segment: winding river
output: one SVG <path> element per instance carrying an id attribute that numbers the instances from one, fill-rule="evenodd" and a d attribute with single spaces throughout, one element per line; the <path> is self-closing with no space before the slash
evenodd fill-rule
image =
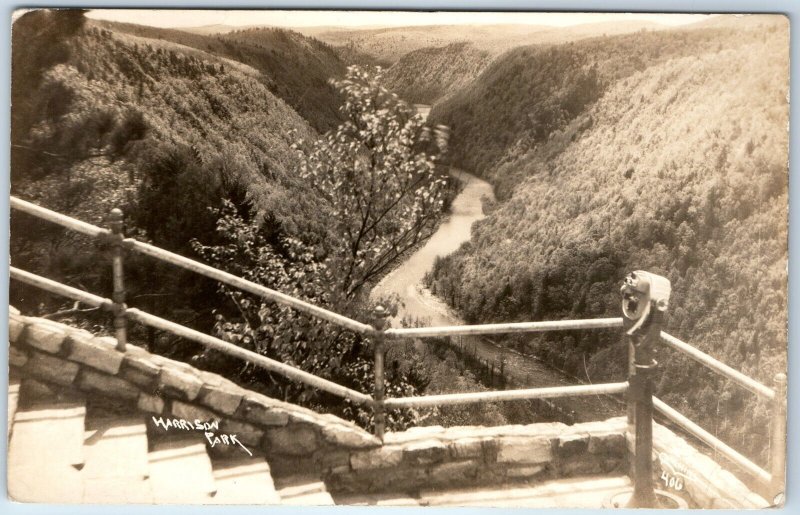
<path id="1" fill-rule="evenodd" d="M 464 325 L 464 321 L 443 301 L 431 293 L 423 284 L 424 275 L 431 270 L 437 257 L 449 255 L 470 239 L 472 224 L 483 218 L 483 198 L 494 199 L 492 185 L 462 170 L 452 169 L 451 174 L 462 182 L 463 188 L 452 204 L 449 216 L 427 242 L 398 267 L 386 276 L 372 289 L 371 296 L 376 299 L 394 294 L 399 297 L 401 304 L 397 315 L 392 321 L 393 327 L 399 327 L 403 319 L 414 320 L 425 326 Z M 522 354 L 493 343 L 490 339 L 482 337 L 452 338 L 451 343 L 466 349 L 482 361 L 495 364 L 497 369 L 503 362 L 504 374 L 512 387 L 538 387 L 577 384 L 579 380 L 545 364 L 533 356 Z M 596 397 L 561 399 L 557 404 L 568 412 L 574 412 L 574 421 L 596 420 L 620 413 L 619 405 L 608 399 Z M 427 114 L 426 106 L 417 106 L 419 112 Z"/>

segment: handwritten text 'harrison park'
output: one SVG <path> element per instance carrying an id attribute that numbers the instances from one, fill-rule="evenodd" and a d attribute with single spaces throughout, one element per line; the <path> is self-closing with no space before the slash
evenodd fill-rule
<path id="1" fill-rule="evenodd" d="M 219 421 L 204 422 L 196 418 L 193 422 L 178 418 L 167 418 L 152 416 L 153 421 L 156 427 L 160 427 L 165 430 L 174 429 L 189 431 L 203 431 L 206 438 L 211 446 L 222 445 L 238 445 L 252 457 L 252 453 L 241 443 L 236 434 L 218 433 L 219 425 Z"/>

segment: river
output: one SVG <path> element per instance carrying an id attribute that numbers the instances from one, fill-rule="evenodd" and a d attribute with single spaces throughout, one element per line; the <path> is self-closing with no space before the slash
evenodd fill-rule
<path id="1" fill-rule="evenodd" d="M 451 212 L 427 242 L 378 283 L 370 293 L 374 299 L 394 294 L 399 297 L 401 304 L 397 315 L 392 320 L 392 326 L 399 327 L 404 319 L 416 321 L 422 325 L 430 326 L 451 325 L 464 325 L 464 321 L 443 301 L 431 293 L 423 284 L 424 275 L 431 270 L 437 257 L 449 255 L 471 238 L 471 229 L 473 224 L 484 217 L 483 208 L 483 198 L 494 200 L 492 185 L 462 170 L 451 169 L 451 174 L 462 182 L 463 188 L 452 203 Z M 496 371 L 503 363 L 503 371 L 510 385 L 517 387 L 538 387 L 577 384 L 579 380 L 543 363 L 534 356 L 526 355 L 506 348 L 482 337 L 452 338 L 451 344 L 467 351 L 478 359 L 495 365 Z M 596 420 L 621 413 L 619 406 L 611 400 L 598 397 L 585 397 L 559 400 L 557 405 L 567 412 L 573 411 L 575 421 Z M 428 106 L 417 106 L 418 111 L 427 116 Z"/>

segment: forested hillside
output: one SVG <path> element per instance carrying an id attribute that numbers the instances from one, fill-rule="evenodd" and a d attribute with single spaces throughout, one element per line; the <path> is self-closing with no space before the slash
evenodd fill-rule
<path id="1" fill-rule="evenodd" d="M 626 273 L 639 268 L 667 276 L 673 288 L 666 330 L 765 383 L 786 367 L 787 334 L 788 22 L 782 20 L 750 31 L 730 30 L 679 31 L 596 39 L 559 47 L 517 49 L 489 67 L 477 81 L 430 113 L 440 123 L 452 124 L 455 161 L 497 183 L 502 197 L 486 219 L 474 226 L 472 241 L 438 264 L 430 281 L 433 290 L 458 309 L 469 323 L 619 316 L 619 284 Z M 762 460 L 767 452 L 767 407 L 753 396 L 668 349 L 661 350 L 658 395 L 716 435 Z M 535 354 L 591 382 L 625 378 L 626 349 L 616 333 L 588 331 L 538 337 L 509 336 L 505 343 Z"/>
<path id="2" fill-rule="evenodd" d="M 404 56 L 417 50 L 443 47 L 454 43 L 469 42 L 477 49 L 496 56 L 508 50 L 522 45 L 563 43 L 590 37 L 630 33 L 642 30 L 658 30 L 666 27 L 650 22 L 634 20 L 582 24 L 566 27 L 554 27 L 547 25 L 523 24 L 473 25 L 437 25 L 367 28 L 319 27 L 297 28 L 299 32 L 328 43 L 346 56 L 363 59 L 368 58 L 374 59 L 376 64 L 391 66 Z"/>
<path id="3" fill-rule="evenodd" d="M 12 68 L 12 195 L 104 227 L 111 208 L 123 208 L 126 234 L 207 263 L 263 285 L 360 320 L 369 320 L 371 309 L 365 299 L 369 286 L 408 249 L 425 240 L 441 218 L 450 189 L 439 164 L 447 133 L 426 126 L 421 116 L 382 86 L 380 74 L 352 66 L 340 79 L 322 65 L 313 65 L 321 75 L 330 72 L 331 105 L 343 122 L 322 136 L 272 90 L 292 86 L 276 82 L 285 78 L 230 57 L 161 38 L 150 38 L 142 27 L 120 31 L 88 23 L 80 10 L 34 10 L 14 20 Z M 287 307 L 225 287 L 194 274 L 133 253 L 125 253 L 126 304 L 207 333 L 352 388 L 372 392 L 373 364 L 364 338 Z M 106 297 L 111 295 L 109 242 L 87 238 L 14 210 L 11 219 L 12 265 Z M 323 392 L 165 333 L 129 324 L 130 342 L 224 375 L 271 396 L 342 415 L 369 428 L 373 414 Z M 45 315 L 102 333 L 110 330 L 108 313 L 76 304 L 15 281 L 10 288 L 11 303 L 26 313 Z M 399 368 L 386 374 L 387 390 L 413 394 L 421 383 Z M 262 45 L 260 31 L 233 32 L 222 44 L 238 48 Z M 302 36 L 276 30 L 272 36 L 292 47 L 299 41 L 316 50 L 327 48 Z M 405 427 L 412 414 L 402 409 L 391 414 L 388 427 Z M 292 56 L 281 55 L 287 71 L 293 66 Z M 370 205 L 365 215 L 350 206 Z"/>
<path id="4" fill-rule="evenodd" d="M 117 32 L 152 39 L 165 40 L 248 65 L 261 73 L 260 78 L 272 93 L 282 99 L 306 119 L 316 130 L 323 132 L 336 126 L 341 120 L 337 108 L 340 102 L 328 80 L 333 77 L 339 77 L 344 74 L 345 66 L 333 49 L 320 41 L 289 30 L 274 28 L 253 28 L 233 30 L 217 34 L 199 34 L 180 30 L 159 28 L 139 25 L 93 20 L 90 24 Z"/>
<path id="5" fill-rule="evenodd" d="M 263 214 L 278 217 L 289 226 L 308 223 L 293 199 L 291 208 L 287 203 L 299 186 L 299 181 L 289 173 L 291 130 L 308 138 L 315 132 L 290 107 L 267 90 L 255 71 L 240 70 L 213 56 L 195 52 L 188 54 L 180 47 L 89 27 L 62 43 L 64 60 L 44 69 L 28 83 L 15 82 L 15 113 L 29 112 L 28 119 L 14 127 L 15 161 L 12 171 L 13 192 L 97 223 L 111 205 L 134 205 L 135 191 L 146 182 L 148 194 L 155 188 L 174 188 L 174 193 L 183 192 L 187 197 L 166 195 L 172 212 L 189 223 L 191 213 L 205 219 L 206 207 L 217 204 L 220 196 L 243 195 Z M 154 226 L 162 224 L 176 246 L 194 236 L 189 228 L 175 233 L 168 218 L 153 222 Z M 17 49 L 24 50 L 25 26 L 20 26 Z M 167 183 L 166 167 L 173 175 Z"/>
<path id="6" fill-rule="evenodd" d="M 478 49 L 466 41 L 441 47 L 425 48 L 408 53 L 387 70 L 387 86 L 407 101 L 420 104 L 433 104 L 442 98 L 464 87 L 475 79 L 491 61 L 492 57 L 488 52 Z"/>
<path id="7" fill-rule="evenodd" d="M 150 40 L 89 26 L 72 12 L 37 11 L 15 22 L 13 47 L 12 194 L 101 226 L 111 207 L 121 207 L 127 215 L 128 233 L 149 239 L 160 246 L 192 256 L 192 239 L 210 243 L 217 241 L 217 215 L 211 210 L 222 206 L 223 199 L 234 201 L 241 211 L 269 221 L 275 234 L 290 233 L 310 243 L 325 241 L 325 227 L 308 189 L 292 170 L 296 156 L 291 147 L 299 138 L 314 140 L 317 134 L 294 110 L 267 89 L 257 71 L 196 50 L 163 41 Z M 98 263 L 107 261 L 86 239 L 46 223 L 14 214 L 11 229 L 11 261 L 32 271 L 97 292 L 108 292 L 110 277 Z M 214 307 L 215 285 L 185 274 L 166 273 L 149 260 L 133 259 L 127 271 L 129 303 L 181 321 L 192 321 L 207 329 L 213 322 L 206 312 Z M 40 293 L 15 289 L 12 293 L 22 309 L 47 308 Z"/>
<path id="8" fill-rule="evenodd" d="M 456 164 L 494 181 L 501 197 L 508 191 L 506 177 L 500 177 L 499 164 L 522 154 L 537 152 L 560 131 L 565 134 L 578 132 L 593 122 L 589 119 L 579 119 L 589 105 L 601 97 L 608 88 L 628 76 L 660 63 L 683 56 L 693 56 L 739 46 L 763 37 L 764 31 L 757 30 L 746 32 L 728 29 L 643 32 L 623 36 L 595 38 L 562 45 L 531 46 L 516 48 L 495 61 L 471 84 L 434 107 L 430 114 L 431 120 L 450 126 L 453 132 L 452 156 Z M 516 174 L 508 167 L 506 173 Z"/>

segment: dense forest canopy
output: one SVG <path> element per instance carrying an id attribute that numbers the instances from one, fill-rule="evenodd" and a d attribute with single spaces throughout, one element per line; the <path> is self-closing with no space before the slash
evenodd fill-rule
<path id="1" fill-rule="evenodd" d="M 453 127 L 453 160 L 494 182 L 501 200 L 486 219 L 475 225 L 471 242 L 437 264 L 429 285 L 472 323 L 619 316 L 618 285 L 627 272 L 641 268 L 669 277 L 673 287 L 667 330 L 769 385 L 775 372 L 786 371 L 788 96 L 788 25 L 783 20 L 747 31 L 727 29 L 649 33 L 592 40 L 562 46 L 518 48 L 492 64 L 475 82 L 435 107 L 430 116 Z M 733 445 L 763 459 L 767 452 L 766 406 L 755 397 L 668 350 L 661 351 L 658 395 Z M 625 377 L 625 347 L 616 335 L 578 331 L 569 335 L 506 338 L 506 344 L 540 356 L 580 377 L 597 382 Z"/>
<path id="2" fill-rule="evenodd" d="M 410 52 L 389 68 L 387 74 L 387 83 L 390 88 L 407 101 L 420 104 L 433 104 L 467 85 L 476 78 L 491 61 L 491 55 L 487 52 L 476 48 L 468 42 L 460 42 L 441 47 L 425 48 Z"/>
<path id="3" fill-rule="evenodd" d="M 316 39 L 304 36 L 296 32 L 278 28 L 253 28 L 233 30 L 225 33 L 202 35 L 174 29 L 165 29 L 139 25 L 92 20 L 90 24 L 116 32 L 156 40 L 161 40 L 184 46 L 184 52 L 194 49 L 204 52 L 206 59 L 209 55 L 240 65 L 245 65 L 257 71 L 257 76 L 274 95 L 282 99 L 307 121 L 317 131 L 324 132 L 337 126 L 341 120 L 337 108 L 340 102 L 333 87 L 328 82 L 330 78 L 344 76 L 345 64 L 330 46 Z"/>

